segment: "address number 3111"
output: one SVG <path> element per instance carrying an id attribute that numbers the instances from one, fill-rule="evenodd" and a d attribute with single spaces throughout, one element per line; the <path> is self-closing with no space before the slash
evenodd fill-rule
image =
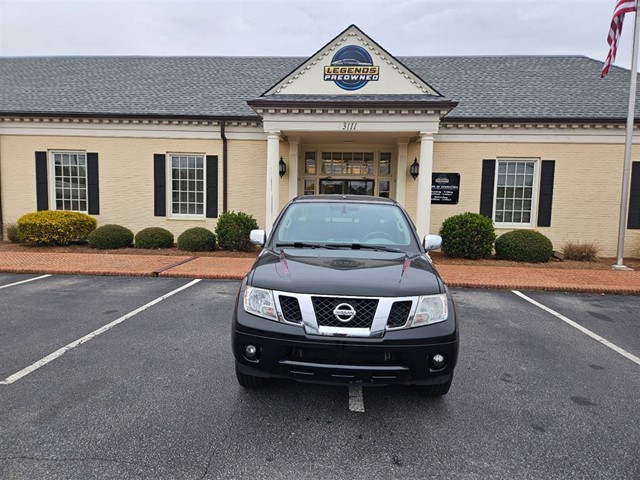
<path id="1" fill-rule="evenodd" d="M 342 130 L 356 130 L 357 124 L 357 122 L 343 122 L 342 126 Z"/>

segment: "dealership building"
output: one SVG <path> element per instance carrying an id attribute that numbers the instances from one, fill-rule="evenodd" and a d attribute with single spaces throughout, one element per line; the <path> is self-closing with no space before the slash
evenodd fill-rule
<path id="1" fill-rule="evenodd" d="M 394 198 L 407 209 L 421 234 L 437 233 L 444 218 L 471 210 L 492 217 L 498 233 L 520 228 L 535 229 L 549 237 L 557 250 L 569 241 L 596 243 L 605 257 L 616 255 L 624 153 L 624 141 L 630 71 L 615 67 L 601 80 L 602 62 L 580 56 L 395 57 L 353 24 L 309 57 L 54 57 L 0 58 L 0 221 L 6 226 L 24 214 L 38 210 L 76 210 L 95 216 L 99 225 L 119 223 L 135 232 L 156 225 L 178 234 L 197 225 L 214 230 L 218 216 L 227 210 L 251 214 L 268 231 L 282 205 L 297 195 L 334 194 L 364 194 Z M 635 129 L 624 255 L 636 255 L 640 247 L 640 156 Z"/>

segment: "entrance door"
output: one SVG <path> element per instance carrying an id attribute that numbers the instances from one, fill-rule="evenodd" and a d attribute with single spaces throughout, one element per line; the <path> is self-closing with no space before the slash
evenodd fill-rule
<path id="1" fill-rule="evenodd" d="M 355 195 L 374 195 L 374 180 L 346 180 L 320 179 L 320 194 L 332 194 Z"/>

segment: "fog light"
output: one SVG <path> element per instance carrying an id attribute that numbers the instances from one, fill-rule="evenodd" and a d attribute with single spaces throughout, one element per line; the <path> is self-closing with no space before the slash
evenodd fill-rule
<path id="1" fill-rule="evenodd" d="M 254 359 L 257 355 L 258 351 L 256 346 L 249 344 L 244 347 L 244 353 L 246 357 L 250 359 Z"/>
<path id="2" fill-rule="evenodd" d="M 446 361 L 445 357 L 441 354 L 435 354 L 432 358 L 432 363 L 435 368 L 441 368 L 445 366 Z"/>

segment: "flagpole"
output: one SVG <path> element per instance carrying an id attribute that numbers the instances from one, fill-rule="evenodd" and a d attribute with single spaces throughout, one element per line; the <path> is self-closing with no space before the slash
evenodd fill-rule
<path id="1" fill-rule="evenodd" d="M 625 270 L 629 268 L 623 264 L 624 244 L 628 209 L 629 193 L 629 186 L 632 144 L 633 133 L 635 114 L 638 53 L 638 39 L 640 28 L 640 13 L 638 10 L 640 0 L 636 0 L 636 6 L 633 39 L 632 62 L 630 74 L 630 83 L 628 109 L 626 127 L 624 160 L 620 212 L 618 233 L 617 254 L 617 260 L 613 267 L 614 269 Z"/>

